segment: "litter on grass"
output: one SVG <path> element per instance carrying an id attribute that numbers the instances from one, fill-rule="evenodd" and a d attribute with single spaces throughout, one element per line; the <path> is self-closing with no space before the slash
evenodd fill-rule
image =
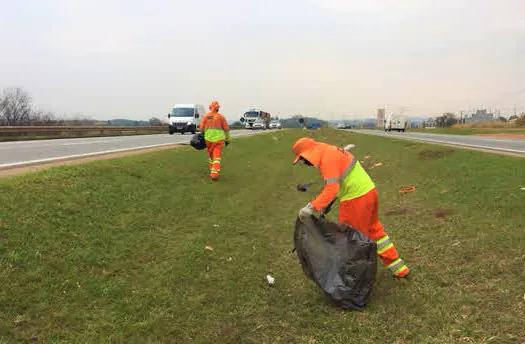
<path id="1" fill-rule="evenodd" d="M 401 188 L 399 191 L 399 193 L 407 193 L 412 192 L 416 190 L 416 187 L 414 186 L 409 187 Z"/>

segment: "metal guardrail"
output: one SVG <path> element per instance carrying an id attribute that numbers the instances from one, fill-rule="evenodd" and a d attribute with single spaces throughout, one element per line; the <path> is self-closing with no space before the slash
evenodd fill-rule
<path id="1" fill-rule="evenodd" d="M 0 137 L 40 136 L 63 136 L 67 137 L 76 136 L 94 135 L 107 136 L 105 135 L 126 134 L 153 132 L 165 133 L 168 131 L 167 126 L 0 126 Z"/>

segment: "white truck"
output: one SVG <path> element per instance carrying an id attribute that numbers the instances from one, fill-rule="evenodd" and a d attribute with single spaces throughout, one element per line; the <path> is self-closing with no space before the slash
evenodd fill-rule
<path id="1" fill-rule="evenodd" d="M 198 130 L 200 120 L 204 117 L 205 113 L 205 107 L 199 104 L 177 104 L 172 107 L 171 113 L 168 113 L 168 128 L 170 136 L 176 132 L 180 132 L 182 135 L 186 132 L 190 132 L 194 135 Z"/>
<path id="2" fill-rule="evenodd" d="M 257 120 L 256 128 L 260 128 L 265 129 L 269 128 L 271 117 L 270 113 L 260 110 L 254 109 L 246 111 L 240 119 L 241 122 L 245 124 L 245 129 L 254 129 L 254 124 Z M 263 123 L 261 126 L 261 120 Z"/>
<path id="3" fill-rule="evenodd" d="M 397 131 L 404 132 L 408 126 L 408 119 L 406 116 L 402 115 L 390 115 L 385 118 L 384 127 L 385 132 L 389 132 L 393 130 Z"/>

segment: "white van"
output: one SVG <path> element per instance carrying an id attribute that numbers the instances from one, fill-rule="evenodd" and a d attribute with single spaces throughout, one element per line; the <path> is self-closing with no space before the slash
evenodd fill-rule
<path id="1" fill-rule="evenodd" d="M 405 132 L 406 129 L 408 125 L 408 120 L 406 116 L 400 115 L 390 115 L 385 118 L 385 123 L 384 128 L 385 132 L 388 131 L 392 131 L 392 130 Z"/>
<path id="2" fill-rule="evenodd" d="M 190 132 L 194 134 L 198 131 L 200 120 L 204 117 L 205 113 L 204 105 L 197 104 L 175 104 L 168 116 L 169 134 L 171 135 L 179 131 L 182 135 L 186 132 Z"/>

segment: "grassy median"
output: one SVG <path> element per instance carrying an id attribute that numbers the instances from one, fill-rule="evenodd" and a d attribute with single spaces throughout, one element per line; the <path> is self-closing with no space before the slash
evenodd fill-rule
<path id="1" fill-rule="evenodd" d="M 525 137 L 525 128 L 428 128 L 426 129 L 407 129 L 407 132 L 418 132 L 439 134 L 460 135 L 503 135 L 501 134 L 519 135 Z"/>
<path id="2" fill-rule="evenodd" d="M 22 342 L 65 343 L 453 343 L 521 343 L 525 341 L 525 255 L 522 248 L 525 241 L 525 190 L 525 160 L 333 130 L 305 131 L 276 131 L 248 138 L 237 138 L 224 150 L 222 179 L 217 184 L 208 180 L 206 154 L 185 147 L 119 159 L 51 169 L 35 174 L 0 180 L 0 343 Z M 296 213 L 320 188 L 302 194 L 295 191 L 296 184 L 318 179 L 317 170 L 291 165 L 293 141 L 304 134 L 338 145 L 354 142 L 358 159 L 370 155 L 372 162 L 383 162 L 383 166 L 370 170 L 380 194 L 380 217 L 401 254 L 412 269 L 412 280 L 394 280 L 382 265 L 368 308 L 363 312 L 342 311 L 332 306 L 318 288 L 304 276 L 296 256 L 290 253 Z M 277 283 L 269 288 L 264 276 L 271 271 Z M 400 195 L 399 188 L 416 185 L 416 191 Z"/>

